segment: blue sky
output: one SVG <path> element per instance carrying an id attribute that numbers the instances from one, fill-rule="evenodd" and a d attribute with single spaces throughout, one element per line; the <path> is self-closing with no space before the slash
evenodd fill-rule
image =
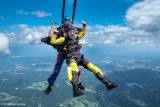
<path id="1" fill-rule="evenodd" d="M 160 26 L 159 28 L 160 22 L 160 9 L 159 4 L 160 6 L 160 0 L 77 0 L 77 6 L 75 20 L 75 25 L 80 26 L 83 19 L 87 22 L 87 33 L 85 37 L 81 41 L 81 43 L 87 46 L 94 46 L 98 44 L 106 45 L 116 45 L 123 46 L 121 45 L 143 46 L 153 48 L 160 48 Z M 62 0 L 0 0 L 0 42 L 1 40 L 0 47 L 0 54 L 10 54 L 16 49 L 12 47 L 27 45 L 37 45 L 41 44 L 40 39 L 48 35 L 48 30 L 49 32 L 51 22 L 55 21 L 60 25 L 61 18 Z M 65 15 L 69 15 L 71 18 L 73 0 L 67 0 L 66 7 L 66 11 Z"/>
<path id="2" fill-rule="evenodd" d="M 20 23 L 31 25 L 49 25 L 51 21 L 55 20 L 58 22 L 60 22 L 61 14 L 62 0 L 14 0 L 0 0 L 0 16 L 4 18 L 3 22 L 2 20 L 0 21 L 1 25 L 6 26 L 16 24 L 22 24 Z M 136 2 L 124 0 L 93 0 L 95 1 L 89 0 L 78 0 L 77 7 L 76 15 L 75 19 L 78 24 L 81 20 L 85 20 L 89 23 L 94 24 L 100 24 L 104 25 L 111 24 L 121 24 L 121 25 L 125 24 L 125 13 L 128 8 Z M 47 13 L 51 13 L 53 15 L 40 18 L 39 18 L 33 15 L 25 15 L 17 14 L 18 10 L 19 11 L 22 10 L 28 12 L 43 11 Z M 72 5 L 73 0 L 67 0 L 66 9 L 66 15 L 71 15 L 71 11 Z"/>

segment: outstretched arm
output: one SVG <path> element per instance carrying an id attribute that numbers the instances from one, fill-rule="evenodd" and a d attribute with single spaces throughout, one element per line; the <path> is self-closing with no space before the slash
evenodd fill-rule
<path id="1" fill-rule="evenodd" d="M 51 44 L 56 45 L 60 45 L 61 44 L 65 41 L 65 37 L 61 37 L 57 39 L 55 38 L 57 38 L 57 34 L 53 34 L 51 37 L 50 45 Z"/>
<path id="2" fill-rule="evenodd" d="M 77 35 L 79 40 L 80 39 L 86 34 L 86 22 L 82 21 L 82 25 L 83 25 L 82 29 L 78 35 Z"/>

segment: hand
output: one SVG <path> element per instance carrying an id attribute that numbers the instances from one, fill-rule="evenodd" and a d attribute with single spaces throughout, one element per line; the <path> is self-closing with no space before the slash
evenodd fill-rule
<path id="1" fill-rule="evenodd" d="M 52 27 L 51 25 L 51 29 L 54 33 L 54 31 L 57 32 L 58 32 L 58 30 L 56 26 L 55 28 L 56 22 L 55 21 L 51 23 Z"/>
<path id="2" fill-rule="evenodd" d="M 50 30 L 49 31 L 48 37 L 49 36 L 50 38 L 52 34 L 58 34 L 58 30 L 57 27 L 52 26 Z"/>
<path id="3" fill-rule="evenodd" d="M 58 30 L 56 26 L 53 30 L 54 35 L 55 34 L 58 34 Z"/>
<path id="4" fill-rule="evenodd" d="M 53 26 L 57 23 L 55 21 L 50 24 Z"/>
<path id="5" fill-rule="evenodd" d="M 54 29 L 54 27 L 56 24 L 56 22 L 52 22 L 51 25 L 51 29 Z"/>
<path id="6" fill-rule="evenodd" d="M 82 25 L 85 26 L 86 26 L 86 22 L 84 21 L 82 21 Z"/>

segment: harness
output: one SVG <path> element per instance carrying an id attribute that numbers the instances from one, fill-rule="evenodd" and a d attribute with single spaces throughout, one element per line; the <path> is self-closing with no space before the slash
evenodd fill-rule
<path id="1" fill-rule="evenodd" d="M 74 40 L 72 37 L 72 39 L 68 37 L 66 37 L 66 39 L 64 43 L 63 42 L 64 49 L 63 47 L 64 53 L 66 58 L 72 58 L 76 60 L 77 60 L 81 57 L 79 45 L 78 38 L 74 38 Z"/>

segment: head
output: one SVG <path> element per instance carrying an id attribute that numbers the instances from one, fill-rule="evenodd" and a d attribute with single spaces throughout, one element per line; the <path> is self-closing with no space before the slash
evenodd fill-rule
<path id="1" fill-rule="evenodd" d="M 67 33 L 70 39 L 71 38 L 72 39 L 77 37 L 76 32 L 76 28 L 72 25 L 71 24 L 68 28 L 68 33 Z"/>
<path id="2" fill-rule="evenodd" d="M 70 24 L 70 18 L 67 16 L 65 16 L 62 20 L 62 24 L 66 27 L 68 27 Z"/>

